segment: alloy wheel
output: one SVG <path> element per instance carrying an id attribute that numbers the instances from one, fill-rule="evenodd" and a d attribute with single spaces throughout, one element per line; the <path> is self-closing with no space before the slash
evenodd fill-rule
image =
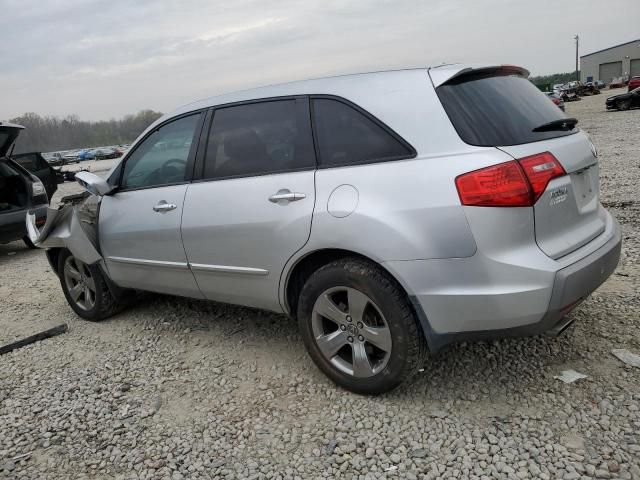
<path id="1" fill-rule="evenodd" d="M 69 294 L 73 302 L 80 308 L 84 310 L 90 310 L 95 307 L 96 299 L 96 288 L 95 281 L 88 267 L 85 263 L 70 255 L 65 261 L 63 271 L 65 283 Z"/>
<path id="2" fill-rule="evenodd" d="M 380 372 L 388 363 L 392 347 L 391 333 L 387 323 L 379 308 L 367 295 L 356 289 L 349 287 L 335 287 L 324 291 L 317 299 L 312 310 L 312 328 L 315 342 L 323 356 L 336 368 L 342 372 L 360 378 L 371 377 Z"/>

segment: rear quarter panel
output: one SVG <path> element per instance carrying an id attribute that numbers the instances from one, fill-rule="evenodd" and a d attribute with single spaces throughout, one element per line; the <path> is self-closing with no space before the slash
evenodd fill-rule
<path id="1" fill-rule="evenodd" d="M 325 92 L 346 98 L 375 116 L 411 144 L 418 153 L 413 159 L 322 169 L 316 171 L 316 197 L 311 234 L 308 242 L 287 264 L 281 282 L 281 299 L 283 303 L 287 275 L 298 261 L 312 252 L 324 249 L 340 249 L 355 252 L 378 262 L 470 257 L 476 253 L 477 248 L 455 186 L 455 176 L 490 165 L 512 160 L 509 155 L 494 148 L 477 147 L 464 144 L 459 138 L 445 113 L 425 71 L 405 72 L 394 84 L 392 77 L 384 84 L 369 83 L 355 91 L 343 90 Z M 357 204 L 348 215 L 337 215 L 329 210 L 336 207 L 331 194 L 342 185 L 352 186 L 357 192 Z"/>

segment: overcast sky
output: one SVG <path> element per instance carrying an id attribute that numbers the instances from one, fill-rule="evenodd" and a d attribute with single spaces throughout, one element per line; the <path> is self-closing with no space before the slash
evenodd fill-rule
<path id="1" fill-rule="evenodd" d="M 408 66 L 422 66 L 456 62 L 492 62 L 520 64 L 536 75 L 574 70 L 574 34 L 581 36 L 581 54 L 640 38 L 640 0 L 535 0 L 394 0 L 384 1 L 224 0 L 0 0 L 0 121 L 27 112 L 62 116 L 75 113 L 84 119 L 107 119 L 149 108 L 165 112 L 196 99 L 243 88 L 325 75 Z"/>

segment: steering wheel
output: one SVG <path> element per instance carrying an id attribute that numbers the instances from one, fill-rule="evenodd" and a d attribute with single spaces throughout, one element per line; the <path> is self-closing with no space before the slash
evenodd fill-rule
<path id="1" fill-rule="evenodd" d="M 171 183 L 174 181 L 178 181 L 183 180 L 184 172 L 184 168 L 186 165 L 186 161 L 174 158 L 166 161 L 160 168 L 155 170 L 148 175 L 146 181 L 147 184 L 164 183 Z M 176 179 L 175 177 L 181 177 Z"/>
<path id="2" fill-rule="evenodd" d="M 160 173 L 164 179 L 165 178 L 178 175 L 183 174 L 185 168 L 182 168 L 186 166 L 186 161 L 180 159 L 174 158 L 175 159 L 170 159 L 161 166 Z M 173 164 L 179 165 L 174 167 Z"/>

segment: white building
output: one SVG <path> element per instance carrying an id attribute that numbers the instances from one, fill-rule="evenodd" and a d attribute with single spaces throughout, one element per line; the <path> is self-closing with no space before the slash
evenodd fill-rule
<path id="1" fill-rule="evenodd" d="M 629 76 L 640 75 L 640 39 L 614 46 L 585 55 L 580 57 L 580 74 L 582 82 L 586 82 L 598 80 L 602 80 L 608 84 L 614 78 Z"/>

